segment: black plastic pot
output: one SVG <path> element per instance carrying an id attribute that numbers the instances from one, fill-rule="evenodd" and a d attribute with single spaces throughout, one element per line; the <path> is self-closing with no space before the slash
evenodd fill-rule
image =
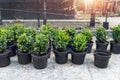
<path id="1" fill-rule="evenodd" d="M 50 46 L 47 51 L 48 53 L 48 58 L 50 58 L 51 52 L 51 46 Z"/>
<path id="2" fill-rule="evenodd" d="M 72 46 L 71 44 L 73 43 L 72 39 L 71 42 L 70 40 L 67 46 L 67 50 L 71 50 Z"/>
<path id="3" fill-rule="evenodd" d="M 103 22 L 103 26 L 105 29 L 109 29 L 109 22 Z"/>
<path id="4" fill-rule="evenodd" d="M 71 49 L 72 57 L 72 63 L 77 64 L 79 65 L 84 63 L 84 59 L 87 52 L 87 50 L 82 52 L 76 52 L 72 50 Z"/>
<path id="5" fill-rule="evenodd" d="M 39 56 L 38 56 L 34 54 L 32 54 L 32 58 L 33 64 L 36 69 L 43 69 L 47 67 L 48 57 L 48 53 L 47 55 Z"/>
<path id="6" fill-rule="evenodd" d="M 110 51 L 115 54 L 120 54 L 120 43 L 116 43 L 115 41 L 110 41 Z"/>
<path id="7" fill-rule="evenodd" d="M 7 45 L 7 49 L 11 50 L 10 51 L 10 54 L 9 52 L 10 56 L 11 57 L 12 57 L 16 55 L 17 46 L 16 42 L 12 42 Z"/>
<path id="8" fill-rule="evenodd" d="M 109 42 L 107 41 L 104 42 L 96 41 L 96 49 L 103 50 L 103 51 L 107 50 L 107 49 Z"/>
<path id="9" fill-rule="evenodd" d="M 27 53 L 22 53 L 18 51 L 17 50 L 17 55 L 19 64 L 24 64 L 22 65 L 27 64 L 31 63 L 31 55 Z"/>
<path id="10" fill-rule="evenodd" d="M 56 63 L 60 64 L 64 64 L 67 63 L 68 59 L 68 50 L 64 51 L 65 52 L 60 52 L 54 49 L 53 52 L 54 50 L 55 55 L 55 59 Z"/>
<path id="11" fill-rule="evenodd" d="M 109 60 L 111 56 L 111 53 L 107 51 L 96 50 L 94 53 L 94 65 L 97 67 L 102 68 L 106 68 L 108 66 Z"/>
<path id="12" fill-rule="evenodd" d="M 5 67 L 9 65 L 10 63 L 10 55 L 9 57 L 10 50 L 6 50 L 5 52 L 1 53 L 0 54 L 0 67 Z"/>
<path id="13" fill-rule="evenodd" d="M 88 43 L 87 44 L 87 53 L 91 53 L 93 44 L 93 41 L 92 41 Z"/>

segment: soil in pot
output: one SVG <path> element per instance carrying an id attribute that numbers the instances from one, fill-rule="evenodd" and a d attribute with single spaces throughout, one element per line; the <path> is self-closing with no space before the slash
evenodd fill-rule
<path id="1" fill-rule="evenodd" d="M 88 49 L 87 47 L 87 53 L 91 53 L 93 44 L 93 41 L 89 42 L 87 44 Z"/>
<path id="2" fill-rule="evenodd" d="M 103 51 L 107 50 L 107 49 L 109 42 L 107 41 L 102 42 L 100 41 L 96 41 L 96 49 L 103 50 Z"/>
<path id="3" fill-rule="evenodd" d="M 77 52 L 73 50 L 71 50 L 72 56 L 72 63 L 77 64 L 79 65 L 84 63 L 85 56 L 87 52 L 87 50 L 86 50 L 82 52 Z"/>
<path id="4" fill-rule="evenodd" d="M 48 54 L 40 56 L 33 54 L 32 53 L 32 58 L 33 64 L 36 69 L 43 69 L 47 67 L 48 58 Z"/>
<path id="5" fill-rule="evenodd" d="M 10 63 L 10 55 L 9 57 L 10 50 L 7 50 L 3 52 L 0 54 L 0 67 L 5 67 L 9 65 Z"/>
<path id="6" fill-rule="evenodd" d="M 97 67 L 102 68 L 106 68 L 108 66 L 109 60 L 111 56 L 111 53 L 107 51 L 96 50 L 94 53 L 94 65 Z"/>
<path id="7" fill-rule="evenodd" d="M 115 54 L 120 54 L 120 43 L 116 43 L 115 41 L 110 41 L 110 51 Z"/>
<path id="8" fill-rule="evenodd" d="M 25 53 L 24 53 L 17 51 L 17 55 L 19 64 L 24 64 L 22 65 L 27 64 L 31 63 L 31 54 Z"/>
<path id="9" fill-rule="evenodd" d="M 64 64 L 67 63 L 68 59 L 68 50 L 66 50 L 61 52 L 55 49 L 54 48 L 55 58 L 56 63 L 60 64 Z"/>

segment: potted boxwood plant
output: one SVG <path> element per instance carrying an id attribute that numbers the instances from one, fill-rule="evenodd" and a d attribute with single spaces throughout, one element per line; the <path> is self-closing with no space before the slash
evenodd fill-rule
<path id="1" fill-rule="evenodd" d="M 70 38 L 69 42 L 67 46 L 68 49 L 71 49 L 71 45 L 73 41 L 73 38 L 77 33 L 75 29 L 71 27 L 66 27 L 65 29 L 66 33 L 70 36 Z"/>
<path id="2" fill-rule="evenodd" d="M 3 30 L 1 28 L 0 30 L 0 67 L 4 67 L 9 65 L 10 63 L 10 58 L 9 54 L 10 52 L 7 48 L 7 37 Z"/>
<path id="3" fill-rule="evenodd" d="M 10 51 L 10 57 L 12 57 L 16 55 L 16 48 L 15 50 L 16 46 L 16 45 L 14 41 L 14 36 L 13 31 L 11 27 L 12 26 L 6 25 L 5 25 L 3 29 L 7 36 L 7 49 L 11 50 Z"/>
<path id="4" fill-rule="evenodd" d="M 54 43 L 56 38 L 57 38 L 59 29 L 57 28 L 52 28 L 51 30 L 52 34 L 51 32 L 51 38 L 53 50 L 55 49 Z"/>
<path id="5" fill-rule="evenodd" d="M 18 48 L 17 55 L 19 64 L 27 64 L 31 62 L 31 55 L 33 48 L 33 42 L 34 42 L 32 37 L 31 36 L 27 36 L 25 33 L 23 34 L 18 38 L 17 43 Z"/>
<path id="6" fill-rule="evenodd" d="M 107 49 L 109 42 L 107 40 L 107 33 L 105 29 L 106 28 L 100 27 L 98 29 L 97 27 L 96 34 L 96 39 L 97 37 L 96 44 L 96 49 L 103 50 L 107 50 Z"/>
<path id="7" fill-rule="evenodd" d="M 36 69 L 43 69 L 47 67 L 48 57 L 48 52 L 47 51 L 49 47 L 49 40 L 46 36 L 46 35 L 41 34 L 37 34 L 35 39 L 34 46 L 34 53 L 32 54 L 32 58 L 33 64 Z"/>
<path id="8" fill-rule="evenodd" d="M 120 25 L 117 26 L 112 29 L 112 35 L 113 41 L 110 41 L 110 50 L 111 52 L 116 54 L 120 54 Z"/>
<path id="9" fill-rule="evenodd" d="M 97 67 L 102 68 L 106 68 L 108 66 L 109 60 L 111 57 L 111 53 L 110 52 L 105 50 L 106 51 L 102 50 L 96 50 L 94 53 L 94 65 Z"/>
<path id="10" fill-rule="evenodd" d="M 88 47 L 87 52 L 90 53 L 91 53 L 92 48 L 93 44 L 93 43 L 92 39 L 93 35 L 91 30 L 87 28 L 83 28 L 85 29 L 82 29 L 81 33 L 86 36 L 87 44 Z"/>
<path id="11" fill-rule="evenodd" d="M 22 24 L 15 24 L 11 26 L 13 31 L 14 36 L 14 40 L 17 41 L 18 37 L 24 33 L 25 31 L 25 26 Z"/>
<path id="12" fill-rule="evenodd" d="M 8 35 L 8 39 L 12 39 L 10 38 L 14 37 L 14 40 L 13 41 L 9 43 L 8 41 L 8 45 L 7 43 L 8 46 L 8 49 L 11 49 L 10 55 L 11 57 L 16 55 L 16 50 L 18 49 L 17 44 L 17 40 L 20 35 L 24 33 L 25 29 L 24 30 L 24 25 L 20 24 L 14 24 L 10 26 L 8 30 L 7 28 L 8 32 L 7 31 Z"/>
<path id="13" fill-rule="evenodd" d="M 49 45 L 48 52 L 49 56 L 48 56 L 50 59 L 50 55 L 52 46 L 52 38 L 51 40 L 52 29 L 50 24 L 45 24 L 47 25 L 43 25 L 40 30 L 40 33 L 44 34 L 44 36 L 45 34 L 47 38 L 48 36 L 49 41 Z"/>
<path id="14" fill-rule="evenodd" d="M 55 59 L 56 63 L 63 64 L 67 63 L 68 59 L 68 54 L 67 45 L 69 41 L 70 38 L 68 34 L 65 34 L 67 33 L 63 30 L 59 30 L 58 32 L 57 30 L 57 35 L 54 39 L 53 42 L 54 48 L 53 52 L 54 50 L 55 55 Z"/>
<path id="15" fill-rule="evenodd" d="M 37 33 L 35 28 L 30 28 L 32 27 L 28 28 L 25 28 L 25 32 L 27 36 L 31 36 L 34 40 Z"/>
<path id="16" fill-rule="evenodd" d="M 72 57 L 72 63 L 77 64 L 83 64 L 84 63 L 84 59 L 87 52 L 87 44 L 86 46 L 87 43 L 86 36 L 85 36 L 82 34 L 78 34 L 73 38 L 72 51 L 71 49 Z"/>

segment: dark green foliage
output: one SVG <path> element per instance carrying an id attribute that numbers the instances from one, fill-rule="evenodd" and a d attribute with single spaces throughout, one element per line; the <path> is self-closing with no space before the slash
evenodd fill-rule
<path id="1" fill-rule="evenodd" d="M 7 36 L 7 42 L 9 43 L 13 41 L 14 41 L 14 36 L 13 31 L 11 26 L 7 25 L 6 25 L 2 28 L 4 31 L 4 32 Z"/>
<path id="2" fill-rule="evenodd" d="M 27 36 L 31 36 L 31 37 L 35 38 L 36 34 L 36 29 L 34 28 L 25 28 L 25 32 Z"/>
<path id="3" fill-rule="evenodd" d="M 87 43 L 88 42 L 92 41 L 92 39 L 93 35 L 91 30 L 87 28 L 83 29 L 82 29 L 81 33 L 86 36 Z"/>
<path id="4" fill-rule="evenodd" d="M 54 42 L 55 38 L 57 38 L 57 37 L 59 30 L 58 28 L 52 28 L 51 31 L 51 38 Z"/>
<path id="5" fill-rule="evenodd" d="M 40 30 L 40 34 L 41 33 L 45 35 L 50 39 L 52 34 L 51 29 L 52 31 L 51 25 L 49 24 L 45 24 L 47 25 L 43 25 Z"/>
<path id="6" fill-rule="evenodd" d="M 77 33 L 75 29 L 71 27 L 66 27 L 68 28 L 65 28 L 66 33 L 70 36 L 71 36 L 72 39 Z"/>
<path id="7" fill-rule="evenodd" d="M 57 33 L 53 35 L 55 35 L 53 40 L 54 42 L 53 43 L 56 49 L 60 51 L 62 51 L 66 50 L 66 47 L 69 41 L 70 37 L 64 30 L 59 30 L 55 32 Z"/>
<path id="8" fill-rule="evenodd" d="M 7 37 L 3 30 L 4 29 L 0 29 L 0 53 L 2 53 L 7 47 Z"/>
<path id="9" fill-rule="evenodd" d="M 29 53 L 31 53 L 33 49 L 33 38 L 32 37 L 27 35 L 25 33 L 20 36 L 19 37 L 17 41 L 17 45 L 19 49 L 20 52 Z"/>
<path id="10" fill-rule="evenodd" d="M 115 42 L 116 41 L 118 43 L 120 43 L 120 25 L 117 26 L 112 29 L 112 36 Z"/>
<path id="11" fill-rule="evenodd" d="M 25 32 L 25 26 L 22 24 L 16 24 L 12 25 L 13 35 L 14 33 L 14 39 L 17 40 L 19 36 Z"/>
<path id="12" fill-rule="evenodd" d="M 73 39 L 73 44 L 72 45 L 74 50 L 78 52 L 82 52 L 82 51 L 86 50 L 87 46 L 86 45 L 87 43 L 86 36 L 85 36 L 82 34 L 77 34 Z"/>
<path id="13" fill-rule="evenodd" d="M 47 53 L 47 52 L 49 45 L 49 41 L 48 37 L 45 37 L 47 36 L 43 34 L 40 34 L 36 35 L 36 36 L 34 44 L 34 53 L 39 56 L 42 55 L 48 54 Z"/>
<path id="14" fill-rule="evenodd" d="M 100 27 L 96 29 L 96 36 L 97 40 L 103 42 L 107 40 L 107 33 L 105 29 L 106 28 Z"/>

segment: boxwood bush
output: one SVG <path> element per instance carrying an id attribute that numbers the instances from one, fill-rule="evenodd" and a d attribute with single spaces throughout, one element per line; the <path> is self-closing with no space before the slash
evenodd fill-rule
<path id="1" fill-rule="evenodd" d="M 7 36 L 7 43 L 10 43 L 14 41 L 14 36 L 12 28 L 10 25 L 6 25 L 2 28 L 4 31 L 4 32 Z"/>
<path id="2" fill-rule="evenodd" d="M 59 30 L 55 33 L 57 34 L 53 34 L 55 35 L 53 42 L 54 41 L 53 43 L 55 47 L 55 49 L 59 50 L 60 51 L 65 51 L 68 43 L 70 39 L 70 36 L 64 31 L 66 30 Z"/>
<path id="3" fill-rule="evenodd" d="M 47 54 L 47 52 L 49 45 L 49 41 L 48 37 L 45 36 L 47 35 L 41 34 L 37 34 L 35 39 L 34 46 L 34 54 L 38 55 L 39 56 Z"/>
<path id="4" fill-rule="evenodd" d="M 91 30 L 87 28 L 83 28 L 85 29 L 82 29 L 81 33 L 86 36 L 86 38 L 87 42 L 91 42 L 92 40 L 93 35 Z"/>
<path id="5" fill-rule="evenodd" d="M 87 43 L 86 36 L 85 36 L 82 34 L 77 34 L 73 39 L 72 49 L 77 52 L 81 52 L 85 50 L 86 50 L 87 46 L 86 47 Z"/>
<path id="6" fill-rule="evenodd" d="M 27 53 L 31 53 L 33 49 L 33 44 L 34 42 L 32 37 L 27 35 L 25 32 L 23 35 L 22 33 L 21 37 L 20 35 L 17 41 L 17 45 L 20 52 Z"/>
<path id="7" fill-rule="evenodd" d="M 15 24 L 13 25 L 12 26 L 13 33 L 14 35 L 14 39 L 17 40 L 19 36 L 23 34 L 25 31 L 25 25 L 21 24 Z"/>
<path id="8" fill-rule="evenodd" d="M 7 37 L 3 30 L 1 28 L 0 31 L 0 53 L 4 52 L 7 47 Z"/>
<path id="9" fill-rule="evenodd" d="M 113 38 L 115 42 L 120 43 L 120 25 L 117 26 L 113 28 L 112 29 L 112 38 Z"/>
<path id="10" fill-rule="evenodd" d="M 107 40 L 107 33 L 105 29 L 106 28 L 100 27 L 99 26 L 96 30 L 96 37 L 98 41 L 103 42 Z"/>

